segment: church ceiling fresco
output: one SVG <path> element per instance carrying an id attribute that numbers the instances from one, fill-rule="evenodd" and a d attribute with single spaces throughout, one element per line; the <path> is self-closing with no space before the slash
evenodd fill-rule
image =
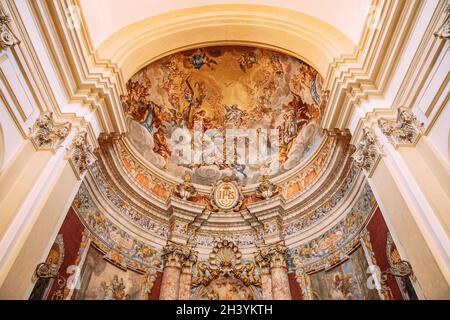
<path id="1" fill-rule="evenodd" d="M 152 63 L 137 73 L 127 83 L 128 94 L 123 99 L 124 110 L 129 120 L 129 139 L 140 154 L 149 162 L 175 177 L 190 173 L 193 183 L 210 184 L 225 176 L 234 176 L 247 184 L 258 182 L 262 174 L 278 175 L 295 167 L 313 151 L 315 146 L 319 145 L 323 135 L 319 125 L 321 114 L 321 78 L 315 69 L 298 59 L 268 50 L 249 47 L 228 46 L 203 48 L 176 53 Z M 245 147 L 253 146 L 252 133 L 256 139 L 257 146 L 270 151 L 255 161 L 247 157 L 241 161 L 237 159 L 238 147 L 229 145 L 228 132 L 232 129 L 242 130 L 251 137 L 244 140 Z M 202 150 L 204 155 L 199 157 L 184 150 L 180 151 L 180 143 L 190 145 L 190 150 Z M 190 138 L 183 136 L 187 132 Z M 198 140 L 195 133 L 200 133 Z"/>

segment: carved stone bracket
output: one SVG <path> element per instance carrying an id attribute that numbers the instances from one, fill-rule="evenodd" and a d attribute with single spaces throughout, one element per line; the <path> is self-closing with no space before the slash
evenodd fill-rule
<path id="1" fill-rule="evenodd" d="M 447 40 L 450 39 L 450 4 L 447 4 L 446 8 L 445 9 L 445 17 L 443 22 L 438 29 L 434 34 L 436 37 Z"/>
<path id="2" fill-rule="evenodd" d="M 357 144 L 355 152 L 352 155 L 352 157 L 356 166 L 365 170 L 369 177 L 371 176 L 375 168 L 381 157 L 382 153 L 381 147 L 375 134 L 371 128 L 365 127 L 363 130 L 363 135 Z"/>
<path id="3" fill-rule="evenodd" d="M 68 135 L 71 129 L 71 125 L 68 121 L 62 124 L 55 124 L 53 118 L 52 112 L 43 112 L 36 121 L 33 126 L 30 130 L 30 138 L 34 145 L 37 150 L 54 150 L 58 148 Z"/>
<path id="4" fill-rule="evenodd" d="M 19 43 L 21 42 L 18 39 L 13 33 L 10 28 L 9 24 L 11 23 L 11 18 L 7 15 L 0 13 L 0 51 L 2 51 L 6 49 Z"/>
<path id="5" fill-rule="evenodd" d="M 88 166 L 96 161 L 96 158 L 92 151 L 92 150 L 87 140 L 87 132 L 81 131 L 75 138 L 72 143 L 71 147 L 69 151 L 69 160 L 72 166 L 76 172 L 80 180 L 83 174 L 87 171 Z"/>
<path id="6" fill-rule="evenodd" d="M 277 186 L 274 184 L 270 182 L 270 178 L 269 175 L 263 175 L 262 177 L 262 181 L 258 186 L 256 190 L 258 194 L 264 198 L 264 199 L 268 199 L 270 198 L 277 193 Z"/>
<path id="7" fill-rule="evenodd" d="M 183 183 L 179 184 L 176 189 L 177 193 L 183 200 L 187 200 L 196 194 L 196 190 L 192 183 L 191 182 L 192 176 L 189 174 L 185 174 L 183 177 Z"/>
<path id="8" fill-rule="evenodd" d="M 418 121 L 416 117 L 409 109 L 402 107 L 398 109 L 398 115 L 396 121 L 389 120 L 381 117 L 378 121 L 378 124 L 382 132 L 395 147 L 413 145 L 417 142 L 421 135 L 422 131 L 423 124 Z"/>

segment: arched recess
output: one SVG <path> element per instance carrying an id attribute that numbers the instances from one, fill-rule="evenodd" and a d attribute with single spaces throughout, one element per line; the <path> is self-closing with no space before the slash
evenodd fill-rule
<path id="1" fill-rule="evenodd" d="M 245 45 L 269 48 L 297 57 L 308 63 L 325 76 L 331 61 L 344 55 L 352 54 L 355 48 L 354 43 L 338 29 L 321 20 L 296 11 L 275 7 L 254 5 L 234 4 L 232 5 L 210 5 L 173 11 L 149 18 L 127 26 L 106 39 L 95 51 L 96 57 L 100 60 L 111 62 L 118 67 L 122 74 L 122 79 L 127 80 L 142 67 L 164 56 L 174 52 L 200 46 L 219 45 Z"/>

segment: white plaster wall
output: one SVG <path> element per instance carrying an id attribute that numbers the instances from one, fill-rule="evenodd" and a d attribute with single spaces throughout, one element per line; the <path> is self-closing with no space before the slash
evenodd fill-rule
<path id="1" fill-rule="evenodd" d="M 450 103 L 448 100 L 447 103 L 431 130 L 428 137 L 432 144 L 435 149 L 445 164 L 450 167 L 450 107 Z"/>
<path id="2" fill-rule="evenodd" d="M 10 116 L 3 101 L 0 98 L 0 131 L 1 129 L 0 138 L 1 139 L 0 144 L 0 173 L 13 161 L 14 157 L 21 147 L 25 141 L 16 126 L 13 120 Z"/>

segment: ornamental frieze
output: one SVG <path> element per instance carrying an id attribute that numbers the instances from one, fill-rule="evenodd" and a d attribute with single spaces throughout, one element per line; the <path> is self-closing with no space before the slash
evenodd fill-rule
<path id="1" fill-rule="evenodd" d="M 333 194 L 329 200 L 313 211 L 302 216 L 294 222 L 286 225 L 283 229 L 283 235 L 287 236 L 298 233 L 319 220 L 324 217 L 331 213 L 339 204 L 344 198 L 354 184 L 358 176 L 360 169 L 356 167 L 352 167 L 349 173 L 341 186 L 338 191 Z"/>
<path id="2" fill-rule="evenodd" d="M 73 207 L 79 216 L 95 237 L 101 241 L 112 250 L 114 250 L 122 256 L 148 266 L 160 267 L 161 261 L 156 250 L 147 244 L 134 238 L 103 215 L 98 208 L 92 199 L 86 187 L 83 182 L 73 202 Z"/>
<path id="3" fill-rule="evenodd" d="M 295 249 L 290 249 L 290 266 L 292 269 L 292 262 L 296 259 L 296 263 L 305 266 L 319 263 L 320 265 L 332 263 L 333 259 L 342 259 L 344 256 L 337 256 L 335 252 L 344 247 L 357 236 L 370 216 L 376 206 L 376 200 L 368 184 L 366 183 L 363 190 L 356 203 L 350 209 L 346 216 L 336 225 L 319 236 Z M 346 250 L 340 250 L 338 255 L 343 254 Z"/>
<path id="4" fill-rule="evenodd" d="M 103 176 L 98 165 L 95 164 L 89 168 L 95 181 L 100 191 L 114 208 L 116 208 L 118 212 L 128 219 L 128 220 L 141 227 L 147 231 L 153 232 L 158 235 L 162 237 L 167 237 L 169 233 L 168 227 L 159 223 L 147 215 L 141 213 L 134 208 L 128 203 L 119 197 L 118 195 Z"/>

